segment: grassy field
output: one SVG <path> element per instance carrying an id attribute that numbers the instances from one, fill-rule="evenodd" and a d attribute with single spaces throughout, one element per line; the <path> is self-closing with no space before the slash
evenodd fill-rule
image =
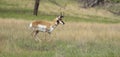
<path id="1" fill-rule="evenodd" d="M 111 24 L 93 23 L 87 23 L 83 22 L 79 23 L 73 22 L 67 22 L 66 25 L 60 25 L 53 31 L 51 35 L 47 35 L 45 40 L 44 41 L 45 36 L 44 35 L 45 33 L 39 33 L 39 38 L 44 40 L 41 40 L 43 41 L 37 42 L 35 41 L 30 34 L 31 34 L 31 30 L 28 28 L 28 24 L 32 21 L 22 20 L 8 19 L 4 19 L 0 18 L 0 57 L 120 57 L 120 35 L 119 37 L 120 31 L 120 24 Z"/>
<path id="2" fill-rule="evenodd" d="M 86 9 L 78 7 L 81 6 L 76 2 L 75 1 L 77 0 L 56 0 L 53 2 L 54 0 L 41 0 L 40 6 L 39 8 L 39 12 L 38 16 L 33 16 L 33 12 L 34 0 L 1 0 L 0 3 L 0 57 L 120 57 L 120 32 L 120 16 L 114 15 L 111 13 L 109 11 L 97 8 L 92 8 Z M 59 16 L 60 11 L 64 11 L 65 15 L 65 18 L 62 20 L 65 20 L 66 24 L 64 25 L 60 25 L 53 31 L 51 35 L 46 34 L 46 37 L 45 34 L 46 33 L 39 33 L 39 38 L 42 39 L 40 42 L 35 41 L 33 37 L 31 35 L 31 30 L 29 27 L 29 23 L 34 20 L 45 20 L 50 21 L 54 19 L 58 14 Z M 60 10 L 60 7 L 65 7 L 63 6 L 67 3 L 66 9 L 64 10 Z M 46 40 L 45 41 L 45 36 L 46 38 Z"/>

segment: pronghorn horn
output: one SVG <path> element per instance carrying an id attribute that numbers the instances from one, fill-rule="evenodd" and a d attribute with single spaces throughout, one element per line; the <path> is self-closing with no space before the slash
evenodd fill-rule
<path id="1" fill-rule="evenodd" d="M 65 5 L 64 5 L 62 14 L 64 17 L 64 12 L 67 6 L 67 3 L 65 3 Z"/>
<path id="2" fill-rule="evenodd" d="M 60 15 L 63 16 L 64 16 L 64 11 L 66 8 L 67 4 L 66 4 L 62 7 L 60 7 L 60 12 L 61 10 Z"/>

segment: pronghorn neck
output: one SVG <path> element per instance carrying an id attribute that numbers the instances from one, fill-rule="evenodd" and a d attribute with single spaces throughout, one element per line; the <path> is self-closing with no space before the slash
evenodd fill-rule
<path id="1" fill-rule="evenodd" d="M 52 23 L 49 28 L 48 33 L 51 33 L 59 24 L 59 22 L 58 24 L 56 18 Z"/>
<path id="2" fill-rule="evenodd" d="M 53 23 L 52 27 L 55 28 L 60 24 L 57 22 L 57 20 L 59 18 L 56 18 Z"/>

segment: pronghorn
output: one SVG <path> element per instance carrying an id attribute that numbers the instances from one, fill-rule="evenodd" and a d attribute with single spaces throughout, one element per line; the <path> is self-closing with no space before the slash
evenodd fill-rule
<path id="1" fill-rule="evenodd" d="M 61 19 L 64 17 L 62 13 L 61 12 L 60 16 L 56 17 L 52 22 L 44 21 L 38 20 L 40 21 L 33 21 L 31 24 L 30 22 L 30 26 L 29 24 L 30 28 L 34 29 L 33 30 L 32 34 L 33 36 L 34 38 L 35 36 L 35 40 L 39 40 L 39 38 L 37 36 L 38 33 L 41 32 L 46 32 L 50 34 L 59 24 L 65 24 L 63 20 Z"/>

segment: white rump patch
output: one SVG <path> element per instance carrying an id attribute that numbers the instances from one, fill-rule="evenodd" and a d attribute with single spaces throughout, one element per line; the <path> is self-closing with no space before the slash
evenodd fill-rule
<path id="1" fill-rule="evenodd" d="M 29 27 L 32 27 L 32 23 L 30 23 Z"/>
<path id="2" fill-rule="evenodd" d="M 47 26 L 43 25 L 38 24 L 40 25 L 38 25 L 38 30 L 44 32 L 46 31 Z"/>

